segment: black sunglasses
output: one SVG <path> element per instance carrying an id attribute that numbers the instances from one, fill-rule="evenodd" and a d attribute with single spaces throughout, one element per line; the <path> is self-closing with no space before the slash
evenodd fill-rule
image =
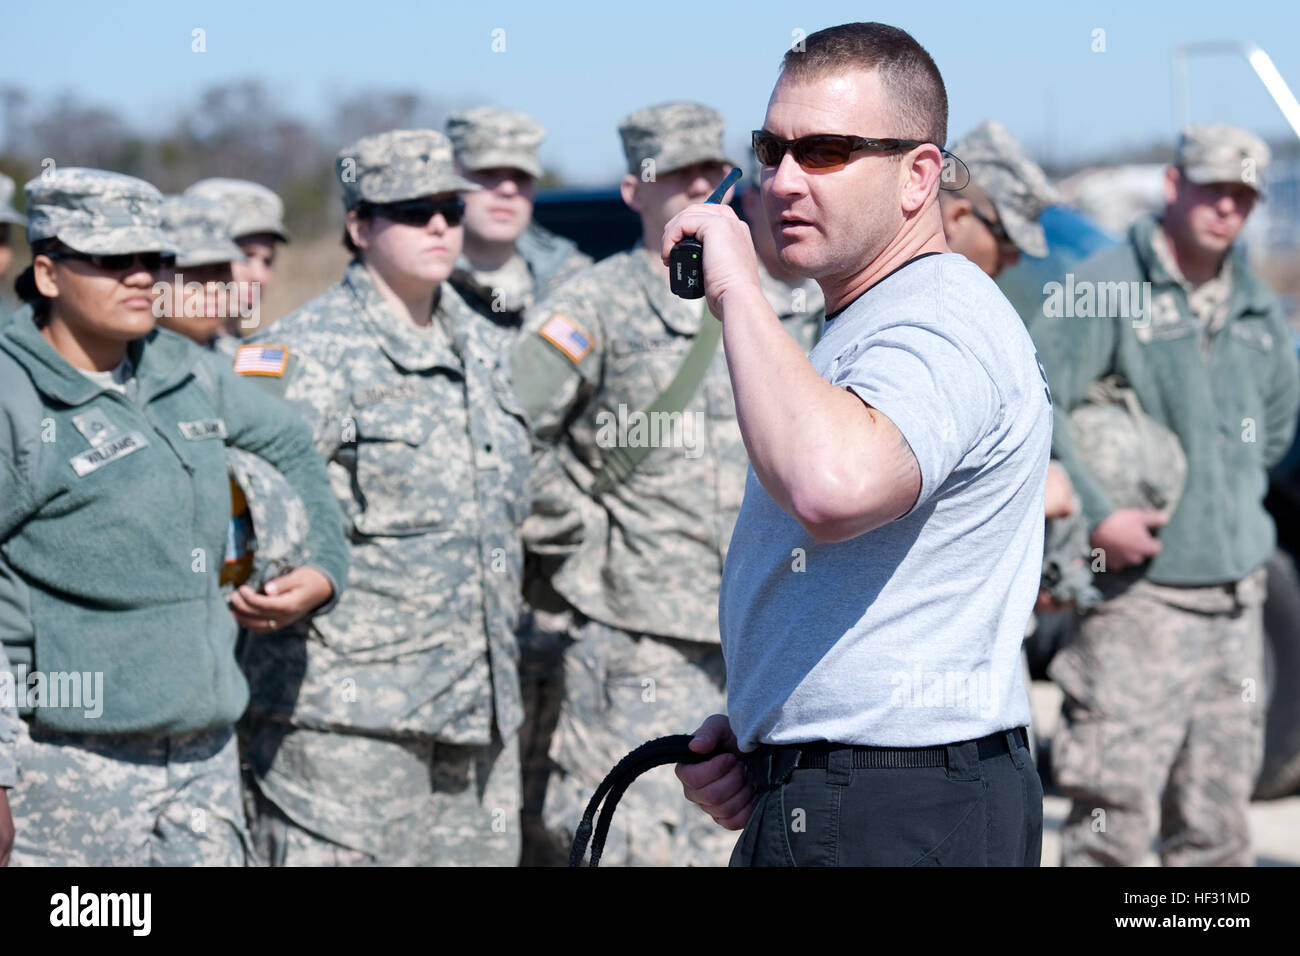
<path id="1" fill-rule="evenodd" d="M 989 231 L 999 244 L 1008 245 L 1017 245 L 1006 231 L 1002 222 L 989 219 L 971 204 L 971 212 Z"/>
<path id="2" fill-rule="evenodd" d="M 778 166 L 787 151 L 791 151 L 797 163 L 804 169 L 833 169 L 846 165 L 854 152 L 863 150 L 884 153 L 913 148 L 925 144 L 921 141 L 892 138 L 871 138 L 834 134 L 815 134 L 786 141 L 765 130 L 754 130 L 752 134 L 752 144 L 757 160 L 764 166 Z"/>
<path id="3" fill-rule="evenodd" d="M 174 268 L 177 256 L 168 253 L 152 252 L 113 254 L 95 254 L 83 253 L 72 250 L 60 250 L 43 254 L 53 260 L 72 260 L 88 262 L 98 269 L 110 272 L 122 273 L 133 268 L 137 262 L 144 271 L 155 273 Z"/>
<path id="4" fill-rule="evenodd" d="M 371 213 L 404 225 L 425 226 L 436 214 L 441 214 L 448 227 L 456 227 L 462 222 L 465 211 L 465 202 L 459 195 L 439 199 L 423 198 L 380 204 L 368 204 Z"/>

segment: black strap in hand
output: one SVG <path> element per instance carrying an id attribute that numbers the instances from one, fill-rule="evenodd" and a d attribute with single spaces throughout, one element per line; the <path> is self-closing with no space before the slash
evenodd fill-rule
<path id="1" fill-rule="evenodd" d="M 590 867 L 597 867 L 617 803 L 633 781 L 642 774 L 658 766 L 671 763 L 699 763 L 712 758 L 714 753 L 702 754 L 690 750 L 688 744 L 694 737 L 688 733 L 662 737 L 643 744 L 623 758 L 605 778 L 595 792 L 584 813 L 573 842 L 569 862 L 570 867 L 580 867 L 589 841 L 591 845 Z M 592 839 L 593 822 L 599 807 L 601 812 Z"/>

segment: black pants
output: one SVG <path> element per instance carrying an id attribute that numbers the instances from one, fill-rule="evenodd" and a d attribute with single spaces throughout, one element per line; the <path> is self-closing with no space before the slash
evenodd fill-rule
<path id="1" fill-rule="evenodd" d="M 869 766 L 855 767 L 854 763 L 882 762 L 870 755 L 856 762 L 853 749 L 829 744 L 760 748 L 747 764 L 761 792 L 750 819 L 731 857 L 731 866 L 1039 866 L 1042 830 L 1042 787 L 1026 745 L 1023 728 L 939 748 L 932 754 L 939 765 L 906 768 Z M 805 767 L 813 753 L 826 767 Z"/>

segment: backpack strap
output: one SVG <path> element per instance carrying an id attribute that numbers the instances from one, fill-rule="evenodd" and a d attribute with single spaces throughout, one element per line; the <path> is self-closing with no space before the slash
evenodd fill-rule
<path id="1" fill-rule="evenodd" d="M 656 398 L 645 414 L 648 419 L 657 414 L 675 414 L 681 412 L 690 402 L 700 386 L 715 353 L 722 334 L 722 323 L 706 312 L 701 319 L 701 325 L 691 347 L 671 382 Z M 604 494 L 629 477 L 653 449 L 649 446 L 627 447 L 620 445 L 609 452 L 593 484 L 593 490 L 599 494 Z"/>

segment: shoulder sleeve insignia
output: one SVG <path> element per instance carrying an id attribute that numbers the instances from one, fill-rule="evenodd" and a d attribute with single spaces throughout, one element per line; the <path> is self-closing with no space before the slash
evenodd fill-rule
<path id="1" fill-rule="evenodd" d="M 283 375 L 288 364 L 289 350 L 286 346 L 245 345 L 238 348 L 234 356 L 233 369 L 237 374 L 279 377 Z"/>
<path id="2" fill-rule="evenodd" d="M 592 338 L 573 320 L 562 313 L 555 313 L 542 326 L 539 331 L 539 335 L 558 349 L 576 365 L 593 349 Z"/>

